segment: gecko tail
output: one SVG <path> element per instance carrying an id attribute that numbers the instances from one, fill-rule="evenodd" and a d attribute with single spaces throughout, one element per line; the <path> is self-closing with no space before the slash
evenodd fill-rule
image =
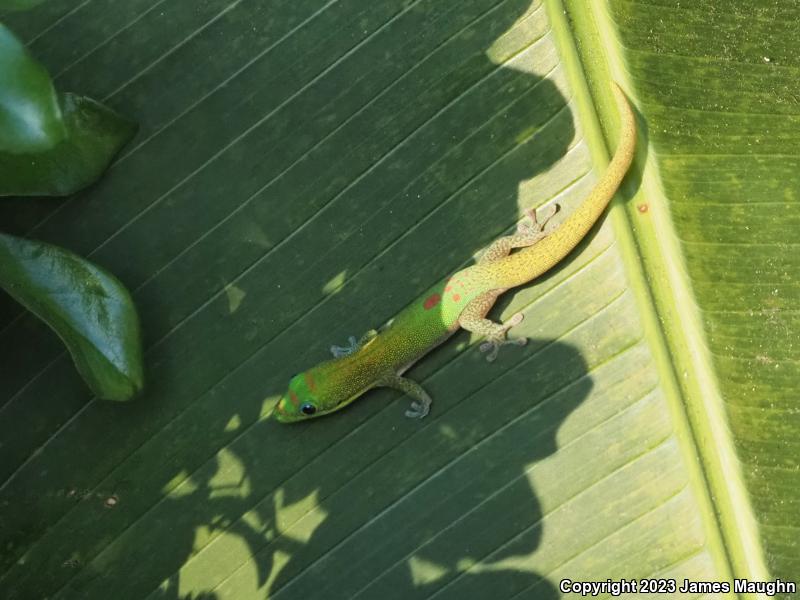
<path id="1" fill-rule="evenodd" d="M 636 125 L 634 112 L 626 96 L 617 84 L 613 84 L 613 89 L 621 120 L 621 134 L 617 149 L 608 167 L 587 198 L 548 238 L 553 237 L 552 242 L 541 248 L 532 248 L 538 253 L 550 251 L 548 269 L 565 257 L 588 233 L 598 220 L 617 191 L 632 162 L 635 153 L 636 137 Z"/>
<path id="2" fill-rule="evenodd" d="M 570 253 L 587 234 L 600 217 L 618 189 L 633 160 L 636 142 L 636 124 L 634 112 L 626 96 L 618 85 L 614 84 L 614 93 L 621 119 L 621 134 L 617 149 L 605 172 L 593 188 L 588 196 L 557 228 L 536 244 L 485 266 L 486 271 L 483 275 L 498 288 L 509 288 L 524 284 L 541 275 L 557 264 Z"/>

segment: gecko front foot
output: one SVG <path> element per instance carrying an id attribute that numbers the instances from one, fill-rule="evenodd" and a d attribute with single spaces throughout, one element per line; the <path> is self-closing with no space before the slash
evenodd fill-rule
<path id="1" fill-rule="evenodd" d="M 507 321 L 501 325 L 495 325 L 496 329 L 487 336 L 487 340 L 480 344 L 479 350 L 484 353 L 488 353 L 486 358 L 488 362 L 493 362 L 497 357 L 500 347 L 511 344 L 511 345 L 524 346 L 528 341 L 526 337 L 514 338 L 508 338 L 507 333 L 509 329 L 521 323 L 524 317 L 523 313 L 516 313 Z"/>
<path id="2" fill-rule="evenodd" d="M 409 409 L 405 411 L 405 416 L 409 418 L 424 418 L 430 411 L 430 407 L 432 402 L 429 397 L 418 401 L 416 400 L 412 402 Z"/>
<path id="3" fill-rule="evenodd" d="M 361 348 L 366 346 L 376 339 L 378 335 L 377 330 L 371 329 L 364 334 L 360 340 L 357 340 L 355 336 L 350 336 L 348 339 L 349 346 L 339 346 L 333 345 L 330 347 L 330 351 L 334 358 L 339 358 L 351 355 Z"/>
<path id="4" fill-rule="evenodd" d="M 430 412 L 430 408 L 432 403 L 432 399 L 420 385 L 413 381 L 404 377 L 392 373 L 386 375 L 377 381 L 375 385 L 390 387 L 398 390 L 411 397 L 413 401 L 405 414 L 408 418 L 423 418 Z"/>
<path id="5" fill-rule="evenodd" d="M 343 357 L 348 356 L 357 350 L 359 346 L 358 342 L 355 336 L 351 336 L 348 338 L 349 346 L 341 346 L 333 345 L 330 347 L 330 351 L 334 358 L 339 358 Z"/>
<path id="6" fill-rule="evenodd" d="M 369 346 L 378 336 L 378 329 L 370 329 L 368 332 L 361 336 L 360 340 L 356 341 L 356 336 L 352 335 L 346 339 L 349 345 L 345 346 L 331 346 L 331 352 L 334 358 L 341 358 L 344 356 L 349 356 L 365 346 Z"/>

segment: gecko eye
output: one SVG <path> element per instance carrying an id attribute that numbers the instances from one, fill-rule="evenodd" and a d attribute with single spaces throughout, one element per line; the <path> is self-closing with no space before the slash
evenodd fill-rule
<path id="1" fill-rule="evenodd" d="M 301 412 L 306 415 L 314 415 L 317 409 L 313 404 L 309 403 L 304 403 L 300 408 Z"/>

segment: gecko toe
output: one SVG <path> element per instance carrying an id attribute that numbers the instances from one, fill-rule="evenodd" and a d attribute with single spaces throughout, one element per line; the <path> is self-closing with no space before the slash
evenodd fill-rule
<path id="1" fill-rule="evenodd" d="M 515 313 L 509 320 L 504 323 L 504 327 L 507 329 L 515 326 L 520 324 L 524 319 L 524 315 L 521 313 Z"/>
<path id="2" fill-rule="evenodd" d="M 501 347 L 506 345 L 525 346 L 528 342 L 528 338 L 525 337 L 513 338 L 486 341 L 480 344 L 479 349 L 482 353 L 488 353 L 486 357 L 487 362 L 495 362 Z"/>
<path id="3" fill-rule="evenodd" d="M 488 341 L 481 344 L 480 348 L 481 352 L 488 353 L 486 357 L 487 362 L 494 362 L 498 354 L 499 348 L 501 344 L 496 341 Z"/>
<path id="4" fill-rule="evenodd" d="M 429 413 L 430 409 L 430 405 L 421 405 L 415 402 L 416 403 L 412 403 L 411 408 L 405 411 L 405 416 L 409 418 L 413 418 L 420 419 L 425 417 Z"/>

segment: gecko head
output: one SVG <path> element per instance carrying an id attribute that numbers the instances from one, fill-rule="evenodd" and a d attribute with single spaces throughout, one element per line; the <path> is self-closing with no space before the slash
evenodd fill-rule
<path id="1" fill-rule="evenodd" d="M 322 384 L 324 377 L 315 368 L 295 375 L 290 379 L 287 392 L 282 396 L 275 408 L 274 413 L 276 420 L 282 423 L 300 422 L 328 414 L 341 408 L 348 403 L 346 398 L 339 398 Z"/>
<path id="2" fill-rule="evenodd" d="M 281 398 L 275 408 L 275 418 L 282 423 L 290 423 L 308 419 L 317 416 L 321 408 L 319 400 L 314 394 L 317 386 L 312 374 L 306 372 L 295 375 L 290 379 L 287 392 Z"/>

